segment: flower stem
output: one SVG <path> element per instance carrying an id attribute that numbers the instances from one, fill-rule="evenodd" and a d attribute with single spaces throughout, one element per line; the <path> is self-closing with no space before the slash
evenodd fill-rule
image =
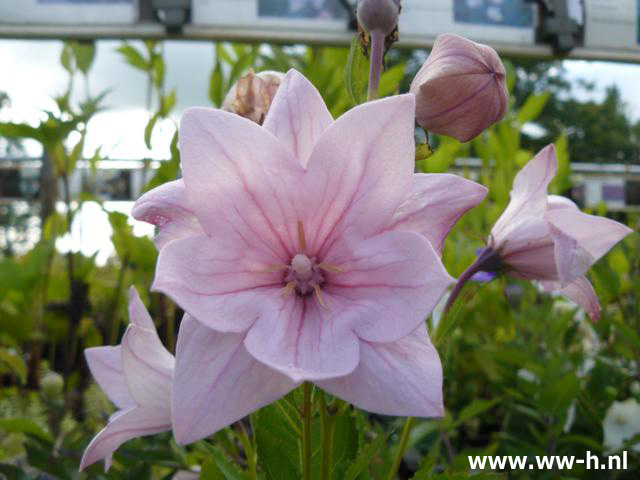
<path id="1" fill-rule="evenodd" d="M 242 421 L 238 421 L 237 424 L 238 428 L 237 432 L 240 440 L 243 446 L 247 460 L 248 465 L 250 474 L 250 480 L 257 480 L 257 457 L 256 452 L 252 445 Z"/>
<path id="2" fill-rule="evenodd" d="M 388 480 L 396 480 L 397 472 L 404 457 L 408 442 L 410 433 L 413 427 L 414 421 L 414 417 L 407 417 L 403 429 L 401 436 L 400 442 L 398 445 L 394 461 L 388 475 Z"/>
<path id="3" fill-rule="evenodd" d="M 308 382 L 304 382 L 303 387 L 304 397 L 302 418 L 303 422 L 302 435 L 302 466 L 303 480 L 311 480 L 311 416 L 312 412 L 311 395 L 312 385 Z"/>
<path id="4" fill-rule="evenodd" d="M 376 29 L 371 32 L 371 47 L 370 70 L 368 89 L 368 100 L 376 100 L 379 96 L 379 87 L 383 61 L 384 53 L 385 34 L 380 30 Z"/>
<path id="5" fill-rule="evenodd" d="M 322 452 L 321 479 L 324 480 L 330 480 L 332 471 L 332 455 L 335 420 L 336 420 L 335 413 L 337 409 L 333 406 L 327 407 L 324 393 L 321 392 L 320 400 L 322 428 Z"/>

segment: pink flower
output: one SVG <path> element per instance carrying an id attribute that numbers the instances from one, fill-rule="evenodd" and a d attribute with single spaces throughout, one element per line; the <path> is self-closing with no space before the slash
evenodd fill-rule
<path id="1" fill-rule="evenodd" d="M 416 120 L 425 130 L 454 137 L 463 143 L 469 141 L 493 124 L 501 120 L 506 112 L 508 101 L 504 67 L 498 55 L 491 47 L 473 42 L 460 36 L 452 34 L 442 34 L 437 37 L 429 57 L 413 80 L 411 86 L 411 92 L 416 95 Z"/>
<path id="2" fill-rule="evenodd" d="M 160 253 L 153 288 L 166 293 L 193 317 L 183 322 L 178 337 L 172 413 L 175 437 L 182 444 L 202 438 L 274 400 L 306 379 L 360 407 L 383 414 L 430 416 L 442 415 L 441 367 L 437 352 L 430 343 L 423 321 L 452 282 L 438 257 L 445 237 L 460 216 L 486 196 L 485 187 L 452 175 L 414 175 L 413 95 L 403 95 L 364 104 L 333 121 L 317 90 L 293 69 L 285 76 L 262 127 L 243 118 L 219 110 L 189 109 L 182 117 L 180 137 L 184 179 L 148 193 L 139 200 L 134 213 L 138 219 L 159 219 Z M 197 222 L 201 232 L 192 231 Z"/>
<path id="3" fill-rule="evenodd" d="M 129 315 L 131 323 L 124 334 L 121 345 L 90 348 L 84 351 L 91 372 L 103 390 L 119 410 L 111 416 L 106 427 L 95 436 L 85 451 L 80 466 L 81 470 L 101 459 L 105 459 L 105 471 L 110 467 L 113 452 L 123 443 L 133 438 L 163 432 L 171 429 L 170 401 L 171 381 L 174 365 L 174 358 L 163 346 L 157 335 L 154 324 L 133 286 L 130 291 Z"/>
<path id="4" fill-rule="evenodd" d="M 283 73 L 274 71 L 266 71 L 255 74 L 252 70 L 236 82 L 229 91 L 223 102 L 222 109 L 242 116 L 259 124 L 262 124 L 284 75 Z"/>
<path id="5" fill-rule="evenodd" d="M 582 213 L 575 204 L 566 198 L 547 194 L 547 189 L 557 170 L 555 146 L 549 145 L 537 154 L 515 177 L 509 205 L 492 229 L 489 246 L 496 253 L 511 275 L 523 278 L 539 280 L 545 290 L 558 290 L 585 309 L 593 319 L 598 319 L 600 311 L 600 306 L 593 288 L 584 275 L 589 268 L 618 242 L 633 231 L 624 225 L 606 218 Z"/>

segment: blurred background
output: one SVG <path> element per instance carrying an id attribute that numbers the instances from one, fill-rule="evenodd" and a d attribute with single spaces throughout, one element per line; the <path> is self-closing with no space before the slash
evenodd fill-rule
<path id="1" fill-rule="evenodd" d="M 165 435 L 131 441 L 121 448 L 108 475 L 98 465 L 78 474 L 81 452 L 115 409 L 90 377 L 82 352 L 87 347 L 117 343 L 127 324 L 127 289 L 136 285 L 166 345 L 172 352 L 182 313 L 166 296 L 149 292 L 157 254 L 152 242 L 153 227 L 133 220 L 129 214 L 134 201 L 144 192 L 180 175 L 176 130 L 182 110 L 189 106 L 220 106 L 229 88 L 248 71 L 299 69 L 319 89 L 335 118 L 358 103 L 357 86 L 367 74 L 347 68 L 353 31 L 352 2 L 170 1 L 154 11 L 156 3 L 125 0 L 31 0 L 25 3 L 2 0 L 0 8 L 0 122 L 0 478 L 168 478 L 191 471 L 195 478 L 246 478 L 246 462 L 236 430 L 227 429 L 208 442 L 184 450 Z M 474 285 L 454 312 L 455 320 L 437 339 L 445 370 L 445 419 L 416 422 L 398 478 L 469 474 L 467 455 L 586 455 L 586 450 L 602 455 L 628 450 L 628 470 L 592 472 L 579 465 L 568 471 L 512 472 L 510 478 L 636 478 L 640 471 L 640 239 L 633 233 L 597 264 L 589 274 L 603 306 L 602 319 L 593 324 L 574 304 L 542 292 L 530 283 L 505 278 Z M 430 13 L 451 16 L 450 28 L 500 48 L 507 71 L 511 108 L 504 120 L 470 143 L 461 144 L 451 138 L 430 136 L 433 155 L 416 156 L 418 172 L 456 172 L 490 187 L 489 199 L 464 217 L 447 241 L 443 261 L 453 276 L 459 275 L 472 261 L 508 201 L 513 176 L 542 146 L 555 141 L 561 166 L 550 190 L 574 199 L 585 211 L 614 218 L 637 230 L 640 207 L 640 53 L 638 46 L 639 1 L 623 2 L 605 14 L 601 2 L 447 1 L 432 1 Z M 403 420 L 348 411 L 343 429 L 362 429 L 336 461 L 335 478 L 383 478 L 398 443 Z M 389 51 L 381 86 L 383 96 L 406 91 L 438 31 L 431 20 L 419 25 L 424 3 L 407 1 L 400 25 L 400 39 L 405 25 L 408 41 Z M 589 20 L 599 15 L 616 28 L 615 42 L 589 32 Z M 550 4 L 553 19 L 562 19 L 568 27 L 553 34 L 541 27 Z M 346 470 L 378 438 L 364 467 L 349 477 Z M 122 9 L 111 19 L 107 3 Z M 105 15 L 103 22 L 93 26 L 95 12 Z M 428 322 L 436 329 L 438 312 Z M 222 14 L 206 17 L 215 7 Z M 135 19 L 125 8 L 135 6 Z M 277 423 L 278 409 L 269 412 Z"/>

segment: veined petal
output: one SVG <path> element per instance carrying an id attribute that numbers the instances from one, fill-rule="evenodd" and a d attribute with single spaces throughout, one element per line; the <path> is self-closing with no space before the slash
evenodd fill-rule
<path id="1" fill-rule="evenodd" d="M 574 205 L 568 205 L 564 207 L 550 209 L 545 216 L 548 223 L 551 236 L 555 244 L 555 256 L 560 280 L 564 286 L 583 275 L 595 262 L 605 254 L 618 242 L 631 233 L 631 229 L 620 223 L 604 217 L 590 215 L 582 212 Z"/>
<path id="2" fill-rule="evenodd" d="M 105 471 L 109 469 L 113 453 L 120 445 L 129 440 L 137 437 L 155 434 L 172 429 L 168 412 L 146 407 L 134 407 L 128 410 L 122 411 L 112 417 L 109 423 L 93 439 L 85 451 L 80 464 L 80 471 L 100 460 L 105 459 Z"/>
<path id="3" fill-rule="evenodd" d="M 121 346 L 106 346 L 102 347 L 87 348 L 84 352 L 90 371 L 101 388 L 113 403 L 120 409 L 125 409 L 136 405 L 135 401 L 131 396 L 128 390 L 125 379 L 122 364 Z"/>
<path id="4" fill-rule="evenodd" d="M 392 223 L 394 230 L 410 230 L 418 232 L 427 238 L 437 252 L 441 255 L 446 237 L 457 221 L 470 209 L 482 202 L 488 192 L 487 188 L 477 183 L 456 175 L 448 174 L 414 174 L 411 192 L 408 197 L 395 213 Z"/>
<path id="5" fill-rule="evenodd" d="M 519 222 L 519 217 L 527 217 L 542 218 L 547 208 L 547 189 L 557 170 L 557 162 L 555 146 L 551 144 L 542 150 L 519 171 L 514 180 L 509 204 L 492 229 L 492 236 L 497 244 L 507 237 Z"/>
<path id="6" fill-rule="evenodd" d="M 129 305 L 129 319 L 131 323 L 141 328 L 145 328 L 155 332 L 156 327 L 147 310 L 140 298 L 136 288 L 132 286 L 129 291 L 130 298 Z"/>
<path id="7" fill-rule="evenodd" d="M 407 231 L 390 231 L 359 242 L 352 249 L 348 242 L 343 242 L 331 251 L 325 262 L 339 267 L 344 272 L 327 274 L 326 294 L 339 306 L 333 314 L 337 322 L 350 325 L 359 338 L 373 342 L 388 342 L 398 340 L 415 330 L 426 318 L 454 280 L 446 271 L 439 257 L 429 242 L 418 233 Z"/>
<path id="8" fill-rule="evenodd" d="M 172 400 L 172 419 L 174 434 L 179 444 L 186 444 L 208 436 L 254 411 L 276 400 L 295 388 L 296 384 L 287 377 L 259 362 L 246 351 L 243 342 L 246 334 L 216 332 L 193 318 L 186 315 L 182 322 L 178 338 Z"/>
<path id="9" fill-rule="evenodd" d="M 180 179 L 163 184 L 143 194 L 135 203 L 131 213 L 135 219 L 155 225 L 158 229 L 154 242 L 158 250 L 172 240 L 203 233 L 198 221 L 188 203 L 183 180 Z"/>
<path id="10" fill-rule="evenodd" d="M 264 364 L 286 375 L 293 381 L 316 380 L 346 375 L 352 372 L 358 363 L 359 355 L 359 341 L 347 322 L 343 321 L 340 310 L 342 306 L 328 296 L 324 297 L 325 306 L 319 305 L 317 299 L 311 296 L 301 297 L 294 294 L 286 299 L 277 315 L 266 315 L 259 318 L 249 331 L 245 339 L 244 344 L 250 354 Z"/>
<path id="11" fill-rule="evenodd" d="M 354 372 L 346 376 L 317 382 L 321 388 L 365 410 L 385 415 L 427 417 L 441 417 L 444 413 L 442 393 L 442 368 L 438 353 L 429 340 L 425 326 L 421 325 L 416 331 L 400 340 L 389 343 L 378 343 L 362 342 L 360 363 Z"/>
<path id="12" fill-rule="evenodd" d="M 307 170 L 307 182 L 305 186 L 305 227 L 309 237 L 307 241 L 312 251 L 321 255 L 327 251 L 334 240 L 346 234 L 364 237 L 381 232 L 388 224 L 393 214 L 404 200 L 411 187 L 415 158 L 415 147 L 413 133 L 415 100 L 413 95 L 406 94 L 366 103 L 349 111 L 338 119 L 323 133 L 311 154 Z"/>
<path id="13" fill-rule="evenodd" d="M 306 168 L 311 151 L 323 132 L 327 129 L 333 120 L 321 96 L 315 87 L 305 77 L 292 68 L 285 76 L 277 91 L 263 125 L 263 127 L 275 135 L 283 144 L 287 146 L 295 158 Z"/>
<path id="14" fill-rule="evenodd" d="M 128 389 L 134 400 L 141 406 L 153 408 L 158 411 L 170 412 L 170 393 L 174 362 L 174 358 L 163 346 L 155 330 L 151 330 L 132 324 L 127 329 L 122 340 L 122 354 L 124 374 Z"/>
<path id="15" fill-rule="evenodd" d="M 245 244 L 229 245 L 223 237 L 196 236 L 174 241 L 161 250 L 156 270 L 156 275 L 152 288 L 167 294 L 186 311 L 208 326 L 218 331 L 235 332 L 245 332 L 262 313 L 275 312 L 280 308 L 282 298 L 280 294 L 283 285 L 282 272 L 269 272 L 269 267 L 280 262 L 268 252 L 256 250 Z"/>
<path id="16" fill-rule="evenodd" d="M 237 115 L 219 110 L 200 108 L 190 108 L 183 114 L 179 132 L 184 180 L 189 200 L 203 229 L 208 235 L 222 237 L 235 244 L 266 248 L 282 262 L 287 262 L 297 246 L 297 222 L 303 218 L 298 211 L 302 202 L 299 197 L 304 194 L 304 168 L 278 139 L 257 124 Z"/>
<path id="17" fill-rule="evenodd" d="M 565 287 L 559 282 L 541 282 L 542 287 L 547 291 L 559 291 L 567 298 L 583 308 L 588 315 L 595 321 L 599 320 L 601 308 L 598 299 L 592 285 L 586 277 L 582 276 L 577 279 Z"/>

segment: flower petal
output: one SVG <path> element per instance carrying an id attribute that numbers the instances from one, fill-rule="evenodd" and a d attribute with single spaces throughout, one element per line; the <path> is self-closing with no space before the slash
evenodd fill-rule
<path id="1" fill-rule="evenodd" d="M 143 194 L 135 203 L 131 213 L 135 219 L 153 224 L 157 227 L 157 233 L 154 242 L 158 250 L 172 240 L 203 233 L 198 221 L 188 203 L 183 180 L 180 179 L 163 184 Z"/>
<path id="2" fill-rule="evenodd" d="M 90 370 L 95 379 L 105 393 L 116 406 L 121 409 L 125 409 L 134 406 L 136 403 L 129 393 L 124 376 L 122 364 L 121 346 L 105 346 L 85 349 L 84 353 Z"/>
<path id="3" fill-rule="evenodd" d="M 564 286 L 569 284 L 586 272 L 595 262 L 605 254 L 618 242 L 633 231 L 619 222 L 603 217 L 591 215 L 581 212 L 576 206 L 567 204 L 563 207 L 550 209 L 545 216 L 549 226 L 549 230 L 556 246 L 555 255 L 559 277 Z"/>
<path id="4" fill-rule="evenodd" d="M 232 332 L 244 331 L 251 326 L 258 316 L 271 312 L 275 315 L 281 304 L 282 272 L 267 272 L 270 266 L 279 263 L 279 259 L 268 252 L 259 251 L 246 244 L 228 244 L 227 239 L 220 237 L 197 236 L 174 241 L 161 250 L 156 269 L 156 275 L 152 288 L 167 294 L 186 311 L 208 326 L 219 331 Z"/>
<path id="5" fill-rule="evenodd" d="M 132 324 L 127 329 L 122 340 L 122 355 L 124 375 L 130 394 L 138 404 L 145 407 L 149 406 L 159 411 L 170 412 L 170 393 L 174 362 L 174 358 L 163 346 L 155 330 L 151 330 Z"/>
<path id="6" fill-rule="evenodd" d="M 366 103 L 347 112 L 332 124 L 319 139 L 309 159 L 305 189 L 305 228 L 309 235 L 307 242 L 313 251 L 321 255 L 329 249 L 332 242 L 347 233 L 364 237 L 378 233 L 384 229 L 411 188 L 415 159 L 415 147 L 413 133 L 415 100 L 412 94 L 406 94 Z"/>
<path id="7" fill-rule="evenodd" d="M 329 126 L 333 120 L 321 96 L 315 87 L 305 77 L 292 68 L 285 76 L 277 91 L 263 125 L 263 127 L 272 133 L 284 144 L 288 147 L 293 155 L 305 168 L 312 150 L 321 135 Z"/>
<path id="8" fill-rule="evenodd" d="M 555 147 L 552 143 L 543 149 L 518 172 L 514 180 L 509 204 L 490 232 L 496 244 L 509 235 L 512 230 L 518 227 L 524 218 L 542 218 L 547 208 L 547 189 L 557 170 L 557 163 Z"/>
<path id="9" fill-rule="evenodd" d="M 154 331 L 156 328 L 146 308 L 142 302 L 135 287 L 131 286 L 129 292 L 130 297 L 129 306 L 129 319 L 131 324 Z"/>
<path id="10" fill-rule="evenodd" d="M 362 342 L 360 363 L 354 372 L 344 377 L 321 381 L 317 384 L 325 390 L 365 410 L 384 415 L 430 417 L 441 417 L 444 413 L 442 394 L 442 368 L 438 353 L 429 340 L 425 326 L 421 325 L 415 332 L 395 342 L 387 343 L 376 343 Z"/>
<path id="11" fill-rule="evenodd" d="M 224 238 L 239 245 L 260 246 L 268 249 L 283 262 L 288 262 L 297 245 L 297 222 L 302 218 L 297 210 L 302 201 L 295 196 L 304 195 L 304 168 L 278 139 L 257 124 L 237 115 L 219 110 L 200 108 L 190 108 L 183 114 L 179 131 L 184 179 L 188 198 L 203 229 L 209 235 Z"/>
<path id="12" fill-rule="evenodd" d="M 174 434 L 179 444 L 187 444 L 210 435 L 286 394 L 297 386 L 289 378 L 262 364 L 247 352 L 243 343 L 245 335 L 236 333 L 218 333 L 193 318 L 186 315 L 181 324 L 177 343 L 176 366 L 173 385 L 172 416 Z"/>
<path id="13" fill-rule="evenodd" d="M 487 188 L 477 183 L 456 175 L 448 174 L 415 174 L 410 195 L 396 212 L 392 221 L 394 230 L 410 230 L 418 232 L 427 238 L 437 252 L 441 255 L 445 240 L 450 231 L 462 215 L 482 201 L 488 192 Z"/>
<path id="14" fill-rule="evenodd" d="M 560 282 L 548 282 L 550 281 L 541 282 L 542 287 L 547 291 L 558 291 L 566 297 L 584 309 L 587 314 L 595 321 L 599 320 L 601 309 L 598 298 L 592 285 L 586 277 L 582 276 L 577 279 L 564 288 Z"/>
<path id="15" fill-rule="evenodd" d="M 352 372 L 358 363 L 359 355 L 359 340 L 352 331 L 349 324 L 341 320 L 340 304 L 332 302 L 331 298 L 325 297 L 326 306 L 320 306 L 315 298 L 310 296 L 302 297 L 292 294 L 286 299 L 278 315 L 266 315 L 259 318 L 249 331 L 244 342 L 249 353 L 261 362 L 286 375 L 295 382 L 307 380 L 316 380 L 346 375 Z"/>
<path id="16" fill-rule="evenodd" d="M 344 273 L 327 273 L 325 292 L 339 306 L 333 314 L 339 323 L 350 325 L 359 338 L 373 342 L 388 342 L 398 340 L 415 330 L 426 318 L 453 281 L 430 243 L 418 233 L 406 231 L 391 231 L 358 242 L 354 249 L 346 241 L 335 247 L 324 261 L 341 268 Z"/>
<path id="17" fill-rule="evenodd" d="M 128 410 L 121 411 L 112 417 L 108 425 L 95 436 L 85 451 L 80 464 L 80 471 L 101 459 L 105 459 L 105 471 L 110 468 L 113 453 L 120 445 L 129 440 L 137 437 L 155 434 L 171 429 L 169 413 L 150 408 L 134 407 Z"/>

